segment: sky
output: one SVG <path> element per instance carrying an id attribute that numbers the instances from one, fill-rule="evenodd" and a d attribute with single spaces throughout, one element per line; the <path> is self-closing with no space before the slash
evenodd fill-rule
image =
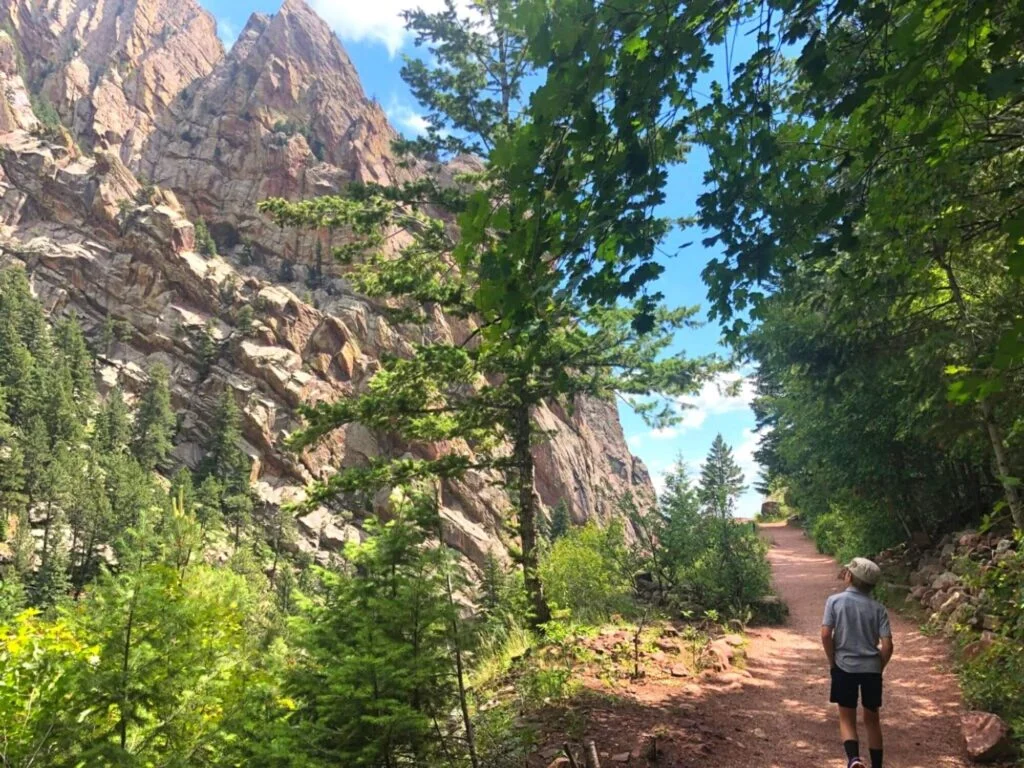
<path id="1" fill-rule="evenodd" d="M 695 476 L 715 436 L 720 432 L 731 447 L 750 487 L 757 480 L 759 469 L 753 457 L 758 442 L 751 405 L 753 385 L 745 377 L 734 396 L 725 391 L 742 376 L 737 373 L 724 375 L 678 403 L 680 423 L 667 429 L 653 430 L 624 405 L 620 407 L 622 425 L 631 450 L 647 464 L 656 487 L 662 489 L 665 476 L 681 462 Z M 403 9 L 417 5 L 431 11 L 443 7 L 443 0 L 306 0 L 335 29 L 361 77 L 365 92 L 383 105 L 394 127 L 408 136 L 417 134 L 425 125 L 417 104 L 399 75 L 403 56 L 414 52 L 412 41 L 405 31 L 400 14 Z M 701 245 L 704 232 L 694 230 L 674 232 L 661 247 L 665 271 L 657 287 L 672 306 L 701 306 L 700 317 L 706 317 L 706 289 L 699 275 L 705 264 L 719 253 Z M 694 215 L 707 158 L 695 153 L 686 164 L 670 170 L 667 202 L 660 214 L 677 218 Z M 227 47 L 232 44 L 252 12 L 274 13 L 280 5 L 280 0 L 199 0 L 217 19 L 218 33 Z M 718 325 L 708 322 L 703 328 L 683 331 L 676 346 L 695 356 L 717 352 L 728 357 L 728 350 L 721 345 Z M 751 517 L 760 509 L 761 496 L 750 488 L 740 498 L 736 512 L 738 516 Z"/>

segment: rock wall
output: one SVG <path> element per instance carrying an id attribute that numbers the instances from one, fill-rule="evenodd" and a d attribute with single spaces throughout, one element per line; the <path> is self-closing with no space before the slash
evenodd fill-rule
<path id="1" fill-rule="evenodd" d="M 191 0 L 0 0 L 0 86 L 0 265 L 17 262 L 29 270 L 36 290 L 51 311 L 75 313 L 100 351 L 102 385 L 139 392 L 149 367 L 159 361 L 168 367 L 181 426 L 174 454 L 179 463 L 195 466 L 216 400 L 226 388 L 234 394 L 244 415 L 245 448 L 254 460 L 254 488 L 267 505 L 298 499 L 309 481 L 385 453 L 435 454 L 437 446 L 399 446 L 392 437 L 351 425 L 299 456 L 281 450 L 282 438 L 297 427 L 296 405 L 349 396 L 367 384 L 383 354 L 409 351 L 403 328 L 390 325 L 373 302 L 355 293 L 342 274 L 328 265 L 323 281 L 304 283 L 316 253 L 316 238 L 278 230 L 255 212 L 255 203 L 271 194 L 294 198 L 339 191 L 350 180 L 396 183 L 423 171 L 421 166 L 403 167 L 390 152 L 394 133 L 379 106 L 368 100 L 337 37 L 301 0 L 287 0 L 277 16 L 254 15 L 227 57 L 216 38 L 214 21 Z M 537 421 L 554 436 L 536 447 L 538 495 L 546 506 L 565 498 L 576 522 L 620 515 L 618 501 L 626 492 L 649 504 L 654 494 L 645 467 L 629 453 L 613 404 L 582 399 L 572 410 L 542 407 Z M 443 491 L 445 540 L 477 564 L 491 551 L 503 557 L 509 542 L 502 522 L 509 505 L 498 478 L 477 473 L 447 484 Z M 321 555 L 358 535 L 360 509 L 346 510 L 344 501 L 300 518 L 301 547 Z M 29 93 L 40 94 L 57 109 L 68 132 L 62 139 L 34 116 Z M 219 256 L 197 253 L 193 220 L 204 217 L 218 242 Z M 438 315 L 430 332 L 452 340 L 463 337 L 470 329 Z M 204 362 L 201 342 L 206 334 L 216 342 L 216 359 Z M 239 320 L 247 306 L 256 317 L 248 331 Z M 115 340 L 100 343 L 111 323 L 118 329 Z"/>

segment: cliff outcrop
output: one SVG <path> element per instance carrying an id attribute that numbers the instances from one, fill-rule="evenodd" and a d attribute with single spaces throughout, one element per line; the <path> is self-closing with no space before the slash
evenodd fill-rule
<path id="1" fill-rule="evenodd" d="M 254 460 L 253 484 L 262 501 L 273 506 L 300 497 L 306 482 L 386 452 L 432 452 L 432 446 L 401 446 L 356 424 L 338 431 L 321 445 L 298 456 L 282 450 L 282 438 L 297 427 L 298 404 L 345 397 L 365 386 L 383 355 L 409 349 L 405 335 L 323 259 L 331 244 L 277 229 L 256 212 L 256 202 L 269 196 L 302 197 L 335 192 L 351 181 L 400 182 L 421 171 L 397 162 L 390 145 L 397 136 L 380 107 L 365 96 L 354 68 L 333 32 L 300 0 L 288 0 L 275 16 L 254 15 L 229 53 L 223 53 L 212 18 L 192 0 L 58 0 L 40 5 L 29 0 L 0 0 L 0 86 L 0 264 L 21 262 L 50 311 L 76 313 L 100 356 L 102 384 L 138 393 L 156 361 L 169 367 L 180 424 L 174 455 L 178 462 L 195 467 L 218 396 L 231 390 L 244 414 L 245 448 Z M 648 502 L 654 495 L 646 469 L 629 453 L 613 404 L 587 400 L 572 409 L 542 408 L 537 419 L 553 436 L 536 447 L 538 495 L 547 507 L 565 499 L 576 521 L 611 518 L 626 492 Z M 445 540 L 473 561 L 505 552 L 507 499 L 495 477 L 473 474 L 444 488 Z M 320 555 L 359 535 L 357 519 L 338 506 L 302 516 L 298 547 Z M 204 219 L 218 246 L 215 254 L 197 244 L 195 222 Z M 433 331 L 456 339 L 464 331 L 438 315 Z"/>

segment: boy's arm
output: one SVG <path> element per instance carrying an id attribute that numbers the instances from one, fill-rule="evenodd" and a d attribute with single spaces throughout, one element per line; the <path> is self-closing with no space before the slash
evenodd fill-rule
<path id="1" fill-rule="evenodd" d="M 832 598 L 826 601 L 821 630 L 821 640 L 830 668 L 835 667 L 835 648 L 833 634 L 833 629 L 835 625 L 835 614 Z"/>
<path id="2" fill-rule="evenodd" d="M 880 640 L 880 644 L 879 648 L 882 667 L 883 671 L 885 669 L 892 657 L 894 650 L 894 644 L 891 636 L 887 637 L 882 637 Z"/>
<path id="3" fill-rule="evenodd" d="M 894 651 L 894 647 L 889 619 L 886 611 L 883 606 L 881 613 L 879 630 L 880 640 L 879 649 L 882 667 L 883 671 L 892 658 Z"/>
<path id="4" fill-rule="evenodd" d="M 830 668 L 835 667 L 835 651 L 833 635 L 833 628 L 824 624 L 821 628 L 821 638 L 823 647 L 829 663 Z"/>

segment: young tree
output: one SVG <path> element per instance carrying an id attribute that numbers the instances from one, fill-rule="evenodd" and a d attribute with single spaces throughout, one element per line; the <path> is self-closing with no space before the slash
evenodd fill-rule
<path id="1" fill-rule="evenodd" d="M 730 447 L 719 433 L 713 442 L 702 468 L 698 489 L 698 498 L 708 514 L 724 519 L 730 519 L 733 515 L 736 499 L 746 488 L 742 471 L 735 461 Z"/>
<path id="2" fill-rule="evenodd" d="M 171 406 L 169 383 L 169 375 L 166 367 L 159 363 L 154 365 L 150 373 L 150 379 L 140 399 L 135 421 L 134 433 L 132 443 L 132 452 L 143 467 L 148 470 L 153 470 L 165 463 L 173 447 L 172 441 L 176 428 L 176 419 Z"/>
<path id="3" fill-rule="evenodd" d="M 106 453 L 118 453 L 126 451 L 131 438 L 131 430 L 130 413 L 124 401 L 122 392 L 119 387 L 115 387 L 108 399 L 96 415 L 95 436 L 97 450 Z"/>
<path id="4" fill-rule="evenodd" d="M 242 448 L 241 416 L 232 390 L 226 389 L 220 398 L 214 416 L 211 435 L 204 447 L 205 455 L 200 471 L 200 476 L 204 481 L 200 493 L 212 491 L 204 482 L 211 478 L 217 483 L 219 494 L 219 509 L 232 531 L 236 549 L 239 544 L 242 532 L 249 522 L 253 505 L 249 487 L 251 466 L 251 461 Z"/>
<path id="5" fill-rule="evenodd" d="M 449 598 L 450 556 L 445 549 L 430 545 L 438 523 L 433 495 L 396 491 L 391 495 L 392 517 L 385 525 L 372 520 L 367 523 L 368 541 L 347 547 L 346 560 L 352 570 L 332 576 L 326 603 L 317 611 L 302 640 L 303 654 L 288 689 L 300 704 L 289 726 L 296 750 L 326 762 L 356 766 L 430 765 L 450 751 L 463 751 L 450 736 L 450 713 L 459 703 L 456 654 L 466 649 L 453 636 L 452 628 L 461 626 L 458 608 Z"/>

